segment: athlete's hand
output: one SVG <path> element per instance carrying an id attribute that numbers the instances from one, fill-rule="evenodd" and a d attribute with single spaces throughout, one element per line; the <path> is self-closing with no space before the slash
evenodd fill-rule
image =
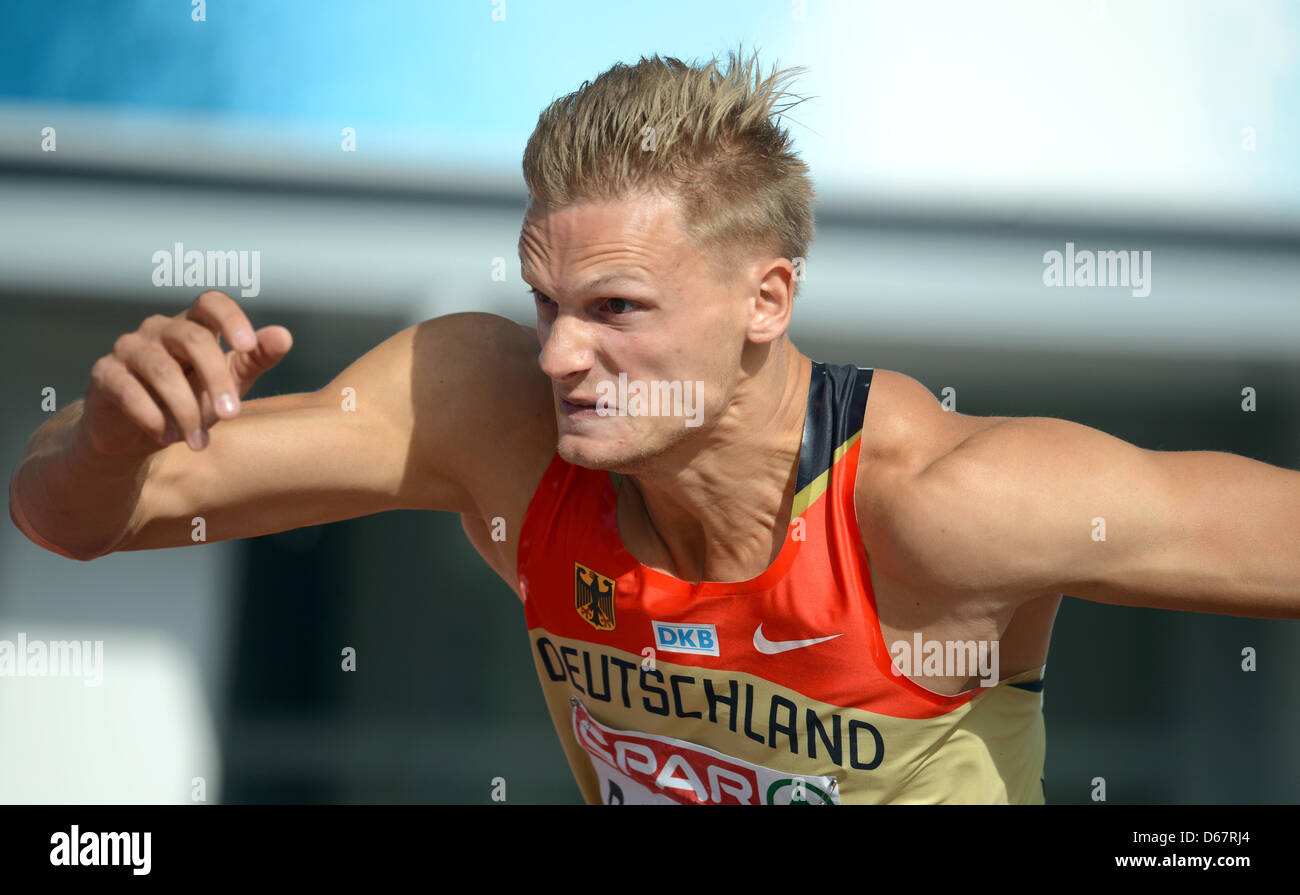
<path id="1" fill-rule="evenodd" d="M 237 303 L 223 292 L 207 291 L 175 317 L 150 315 L 137 330 L 118 337 L 110 353 L 98 359 L 92 368 L 79 426 L 92 449 L 106 456 L 145 455 L 184 438 L 193 450 L 202 450 L 208 443 L 207 430 L 222 420 L 237 417 L 241 400 L 259 376 L 275 365 L 292 347 L 292 334 L 283 326 L 268 326 L 256 332 Z M 234 349 L 224 353 L 218 338 L 223 337 Z"/>

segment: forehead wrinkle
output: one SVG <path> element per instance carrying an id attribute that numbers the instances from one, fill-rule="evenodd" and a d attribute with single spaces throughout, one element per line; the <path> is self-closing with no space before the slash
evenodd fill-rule
<path id="1" fill-rule="evenodd" d="M 620 244 L 613 248 L 595 248 L 590 256 L 569 264 L 568 267 L 605 267 L 580 284 L 570 287 L 571 291 L 579 294 L 592 292 L 616 282 L 623 281 L 637 285 L 651 285 L 657 280 L 653 272 L 652 253 L 639 246 Z M 525 279 L 533 277 L 537 271 L 525 259 L 521 259 L 521 272 Z M 640 258 L 628 258 L 628 254 L 644 256 L 645 261 Z"/>
<path id="2" fill-rule="evenodd" d="M 620 278 L 637 284 L 652 285 L 663 279 L 654 272 L 677 270 L 692 260 L 682 257 L 682 249 L 688 246 L 677 226 L 673 208 L 660 205 L 648 210 L 643 206 L 637 208 L 640 220 L 634 224 L 625 218 L 613 222 L 566 219 L 565 226 L 556 229 L 550 215 L 525 219 L 518 246 L 524 279 L 546 279 L 537 275 L 556 266 L 554 239 L 558 235 L 561 242 L 557 252 L 567 261 L 557 272 L 563 275 L 584 268 L 613 266 L 612 270 L 597 271 L 592 278 L 572 291 L 590 292 Z M 530 264 L 530 255 L 540 263 L 537 267 Z M 547 284 L 560 290 L 559 284 Z"/>
<path id="3" fill-rule="evenodd" d="M 616 270 L 600 274 L 573 288 L 573 292 L 580 294 L 595 292 L 602 288 L 618 282 L 626 282 L 637 285 L 649 285 L 650 281 L 644 276 L 630 270 Z M 528 278 L 531 271 L 524 270 L 524 278 Z"/>
<path id="4" fill-rule="evenodd" d="M 645 283 L 645 278 L 630 270 L 616 270 L 597 275 L 576 288 L 577 292 L 591 292 L 615 282 L 626 281 L 640 285 Z"/>

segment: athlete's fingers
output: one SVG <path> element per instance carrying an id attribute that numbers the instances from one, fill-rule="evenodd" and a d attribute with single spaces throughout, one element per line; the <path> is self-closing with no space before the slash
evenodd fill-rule
<path id="1" fill-rule="evenodd" d="M 215 334 L 205 327 L 189 319 L 174 319 L 159 335 L 159 340 L 170 355 L 193 367 L 198 379 L 198 391 L 206 394 L 207 401 L 203 400 L 204 394 L 195 394 L 200 400 L 201 421 L 206 426 L 215 421 L 208 419 L 203 411 L 206 403 L 210 413 L 222 418 L 234 418 L 239 412 L 239 390 Z"/>
<path id="2" fill-rule="evenodd" d="M 162 399 L 165 409 L 177 423 L 192 448 L 198 450 L 206 446 L 207 439 L 197 397 L 178 362 L 159 345 L 132 332 L 120 338 L 115 345 L 114 353 L 130 371 Z"/>
<path id="3" fill-rule="evenodd" d="M 286 355 L 293 345 L 292 335 L 287 328 L 277 325 L 271 325 L 258 330 L 255 334 L 257 346 L 253 351 L 234 351 L 226 356 L 241 396 L 249 390 L 258 377 L 274 366 Z"/>
<path id="4" fill-rule="evenodd" d="M 215 333 L 219 333 L 231 347 L 239 351 L 253 351 L 258 347 L 252 324 L 234 299 L 220 291 L 210 290 L 203 293 L 179 316 L 200 323 Z"/>
<path id="5" fill-rule="evenodd" d="M 105 355 L 97 360 L 91 370 L 91 378 L 95 385 L 116 404 L 129 421 L 147 433 L 164 446 L 176 438 L 168 440 L 169 424 L 173 432 L 177 429 L 137 377 L 117 358 L 112 355 Z"/>

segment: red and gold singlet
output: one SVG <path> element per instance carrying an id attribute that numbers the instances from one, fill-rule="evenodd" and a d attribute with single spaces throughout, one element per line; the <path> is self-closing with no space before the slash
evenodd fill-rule
<path id="1" fill-rule="evenodd" d="M 575 777 L 588 803 L 781 804 L 792 803 L 1042 803 L 1045 742 L 1041 668 L 955 696 L 938 695 L 896 672 L 879 623 L 854 501 L 854 485 L 872 369 L 813 364 L 791 525 L 779 555 L 767 570 L 747 582 L 691 584 L 642 565 L 625 549 L 616 524 L 616 484 L 611 474 L 570 465 L 555 455 L 530 501 L 521 531 L 518 566 L 526 620 L 541 688 Z"/>

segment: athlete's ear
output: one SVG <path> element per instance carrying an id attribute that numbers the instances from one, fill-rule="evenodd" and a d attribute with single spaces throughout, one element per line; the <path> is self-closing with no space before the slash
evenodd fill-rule
<path id="1" fill-rule="evenodd" d="M 777 340 L 786 332 L 791 318 L 794 296 L 794 267 L 788 259 L 776 257 L 755 266 L 752 280 L 751 311 L 747 333 L 750 342 L 765 343 Z"/>

